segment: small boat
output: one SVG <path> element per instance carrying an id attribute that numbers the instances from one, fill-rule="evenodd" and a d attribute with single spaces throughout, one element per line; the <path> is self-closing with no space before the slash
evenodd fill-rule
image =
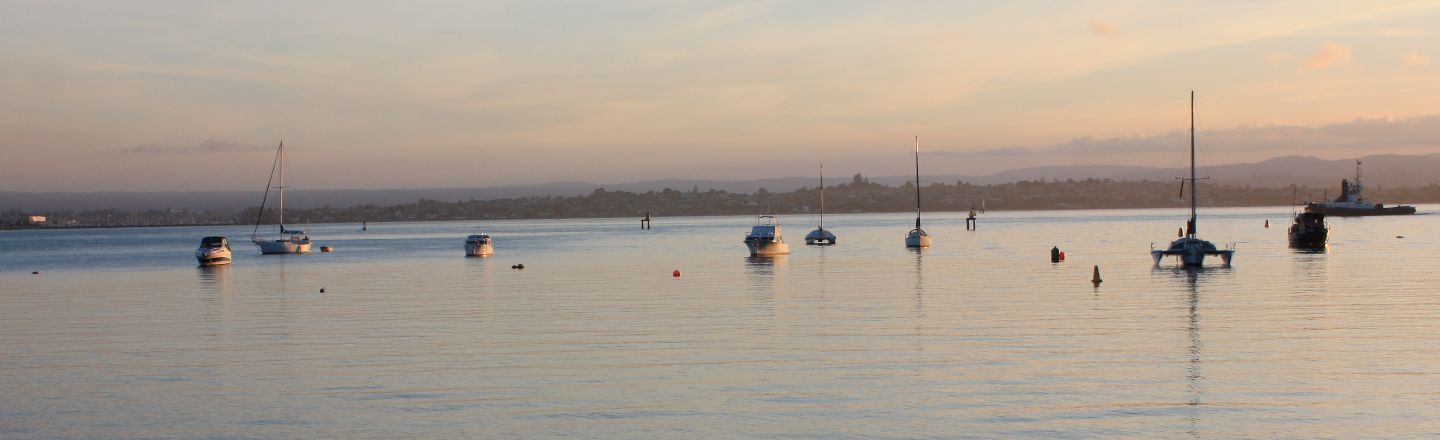
<path id="1" fill-rule="evenodd" d="M 220 236 L 209 236 L 203 238 L 199 247 L 195 253 L 196 258 L 200 266 L 226 265 L 232 263 L 232 252 L 226 237 Z"/>
<path id="2" fill-rule="evenodd" d="M 762 215 L 757 220 L 751 231 L 744 240 L 751 256 L 764 256 L 783 255 L 789 253 L 789 247 L 783 240 L 782 230 L 777 218 L 772 215 Z"/>
<path id="3" fill-rule="evenodd" d="M 312 243 L 306 232 L 286 229 L 284 219 L 284 193 L 286 187 L 284 183 L 284 153 L 282 141 L 277 149 L 277 153 L 272 169 L 271 180 L 267 182 L 266 192 L 261 204 L 254 231 L 251 237 L 252 241 L 258 246 L 262 254 L 302 254 L 310 252 Z M 260 239 L 258 230 L 264 215 L 265 201 L 274 178 L 278 169 L 278 189 L 278 236 L 273 236 L 269 239 Z"/>
<path id="4" fill-rule="evenodd" d="M 1324 213 L 1305 211 L 1295 215 L 1292 224 L 1288 230 L 1288 234 L 1290 247 L 1298 249 L 1323 249 L 1326 245 L 1329 227 L 1326 223 Z"/>
<path id="5" fill-rule="evenodd" d="M 1416 207 L 1403 205 L 1387 207 L 1382 204 L 1370 202 L 1364 199 L 1362 194 L 1363 188 L 1361 181 L 1361 161 L 1356 160 L 1356 175 L 1353 182 L 1342 179 L 1341 186 L 1341 196 L 1329 202 L 1307 204 L 1305 211 L 1332 216 L 1366 216 L 1389 215 L 1407 215 L 1416 213 Z"/>
<path id="6" fill-rule="evenodd" d="M 1176 256 L 1184 266 L 1193 267 L 1202 267 L 1205 257 L 1211 255 L 1219 255 L 1226 266 L 1230 265 L 1231 260 L 1235 251 L 1231 249 L 1220 250 L 1211 242 L 1200 239 L 1196 236 L 1197 224 L 1197 212 L 1196 189 L 1198 181 L 1195 163 L 1194 108 L 1194 91 L 1191 95 L 1190 161 L 1190 179 L 1182 179 L 1182 189 L 1185 181 L 1190 181 L 1190 194 L 1191 216 L 1180 238 L 1170 243 L 1168 248 L 1161 250 L 1153 249 L 1153 242 L 1151 253 L 1157 267 L 1164 256 Z"/>
<path id="7" fill-rule="evenodd" d="M 483 233 L 468 236 L 465 242 L 465 255 L 468 257 L 480 257 L 493 255 L 494 251 L 493 249 L 491 236 Z"/>
<path id="8" fill-rule="evenodd" d="M 823 175 L 823 165 L 820 166 L 820 201 L 819 224 L 816 229 L 805 236 L 805 243 L 808 245 L 831 245 L 836 244 L 836 236 L 830 231 L 826 230 L 823 226 L 823 222 L 825 207 Z"/>
<path id="9" fill-rule="evenodd" d="M 919 166 L 919 146 L 918 135 L 915 139 L 915 160 L 916 178 L 915 182 L 916 194 L 916 205 L 917 215 L 914 228 L 905 235 L 905 246 L 909 248 L 926 248 L 931 246 L 932 239 L 928 233 L 921 228 L 921 198 Z"/>

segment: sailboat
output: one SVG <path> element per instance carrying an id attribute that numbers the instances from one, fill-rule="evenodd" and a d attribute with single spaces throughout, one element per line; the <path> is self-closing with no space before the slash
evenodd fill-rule
<path id="1" fill-rule="evenodd" d="M 1194 98 L 1194 94 L 1192 90 L 1190 104 L 1191 116 L 1190 139 L 1190 177 L 1182 180 L 1182 187 L 1187 179 L 1190 183 L 1190 218 L 1182 236 L 1170 243 L 1169 247 L 1163 250 L 1157 250 L 1152 248 L 1151 252 L 1154 262 L 1158 266 L 1162 257 L 1170 255 L 1177 256 L 1184 266 L 1197 267 L 1203 266 L 1204 259 L 1208 255 L 1219 255 L 1225 265 L 1229 266 L 1234 253 L 1233 249 L 1220 250 L 1211 242 L 1200 239 L 1196 236 L 1197 228 L 1197 202 L 1196 198 L 1198 182 L 1195 161 Z"/>
<path id="2" fill-rule="evenodd" d="M 916 205 L 917 215 L 915 223 L 915 228 L 908 232 L 905 237 L 905 245 L 909 248 L 923 248 L 930 247 L 932 240 L 929 234 L 921 228 L 920 182 L 919 167 L 919 146 L 918 135 L 915 139 L 915 160 L 916 178 L 915 182 L 916 194 Z"/>
<path id="3" fill-rule="evenodd" d="M 823 226 L 823 222 L 825 207 L 823 173 L 823 163 L 820 168 L 820 214 L 818 227 L 805 236 L 805 243 L 808 245 L 832 245 L 836 243 L 836 235 L 827 230 Z"/>
<path id="4" fill-rule="evenodd" d="M 272 167 L 271 180 L 267 181 L 267 187 L 257 218 L 255 230 L 252 234 L 251 239 L 259 248 L 262 254 L 301 254 L 310 252 L 311 246 L 311 241 L 305 231 L 287 230 L 284 223 L 284 194 L 285 190 L 284 177 L 284 146 L 282 141 L 277 149 L 277 154 Z M 258 230 L 263 217 L 265 204 L 271 184 L 276 176 L 277 168 L 279 172 L 278 186 L 272 187 L 278 189 L 278 225 L 279 235 L 268 239 L 260 239 Z"/>

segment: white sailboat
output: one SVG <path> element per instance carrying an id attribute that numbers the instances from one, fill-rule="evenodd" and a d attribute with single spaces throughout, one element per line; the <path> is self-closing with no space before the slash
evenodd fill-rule
<path id="1" fill-rule="evenodd" d="M 277 154 L 272 167 L 271 180 L 267 182 L 267 187 L 257 218 L 255 230 L 252 234 L 251 239 L 259 248 L 262 254 L 301 254 L 311 252 L 311 241 L 305 231 L 287 230 L 284 223 L 284 194 L 285 190 L 284 177 L 284 147 L 282 141 L 277 149 Z M 272 187 L 278 189 L 278 236 L 273 236 L 269 239 L 260 239 L 258 230 L 263 217 L 265 202 L 276 174 L 277 167 L 279 172 L 278 186 Z"/>
<path id="2" fill-rule="evenodd" d="M 1196 236 L 1197 228 L 1197 202 L 1196 197 L 1198 182 L 1195 161 L 1194 98 L 1194 93 L 1192 90 L 1190 107 L 1191 111 L 1190 144 L 1190 177 L 1182 180 L 1182 186 L 1187 179 L 1190 183 L 1190 217 L 1186 229 L 1180 238 L 1170 243 L 1169 247 L 1163 250 L 1153 249 L 1153 242 L 1151 253 L 1157 267 L 1164 256 L 1175 255 L 1184 266 L 1197 267 L 1203 266 L 1204 259 L 1208 255 L 1217 255 L 1221 257 L 1224 265 L 1229 266 L 1234 253 L 1234 249 L 1219 250 L 1212 242 L 1200 239 Z"/>
<path id="3" fill-rule="evenodd" d="M 831 245 L 836 244 L 837 237 L 830 231 L 826 230 L 823 226 L 825 207 L 823 175 L 823 163 L 820 168 L 820 201 L 819 224 L 817 228 L 806 235 L 805 239 L 806 245 Z"/>
<path id="4" fill-rule="evenodd" d="M 905 237 L 905 246 L 911 248 L 925 248 L 931 246 L 932 239 L 928 233 L 922 229 L 921 224 L 920 185 L 919 162 L 919 146 L 918 135 L 915 139 L 915 160 L 916 178 L 915 182 L 916 192 L 916 203 L 917 215 L 915 223 L 915 228 L 908 232 Z"/>

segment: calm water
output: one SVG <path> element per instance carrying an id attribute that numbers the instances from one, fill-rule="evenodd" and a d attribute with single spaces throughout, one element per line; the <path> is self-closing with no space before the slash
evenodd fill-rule
<path id="1" fill-rule="evenodd" d="M 936 247 L 918 254 L 902 247 L 907 214 L 827 216 L 841 243 L 828 249 L 803 246 L 813 216 L 782 216 L 793 253 L 774 259 L 747 259 L 742 242 L 750 217 L 658 218 L 654 231 L 637 230 L 638 219 L 486 222 L 498 253 L 489 259 L 462 258 L 462 238 L 481 223 L 435 223 L 315 225 L 313 237 L 337 251 L 299 256 L 258 256 L 245 226 L 0 232 L 0 438 L 237 438 L 798 437 L 802 438 L 1027 437 L 1440 437 L 1440 232 L 1435 215 L 1332 220 L 1331 247 L 1324 253 L 1299 253 L 1285 247 L 1289 208 L 1207 210 L 1200 224 L 1202 238 L 1239 244 L 1235 267 L 1189 272 L 1150 262 L 1150 242 L 1168 243 L 1186 215 L 1180 210 L 1037 212 L 990 212 L 975 232 L 965 231 L 962 213 L 926 216 Z M 233 267 L 196 269 L 191 252 L 204 235 L 227 235 L 239 241 Z M 1048 262 L 1052 244 L 1067 252 L 1066 263 Z M 1088 282 L 1097 263 L 1106 281 L 1097 289 Z"/>

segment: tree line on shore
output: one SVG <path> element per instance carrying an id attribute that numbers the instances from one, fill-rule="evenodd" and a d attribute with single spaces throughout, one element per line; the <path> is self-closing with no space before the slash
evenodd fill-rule
<path id="1" fill-rule="evenodd" d="M 820 188 L 805 188 L 779 194 L 761 189 L 749 194 L 694 188 L 684 190 L 668 189 L 644 192 L 608 191 L 601 187 L 585 195 L 567 197 L 545 196 L 483 200 L 440 201 L 424 199 L 408 204 L 379 206 L 373 204 L 286 210 L 290 223 L 378 222 L 385 221 L 637 217 L 646 215 L 667 216 L 741 215 L 769 213 L 784 215 L 819 212 Z M 976 185 L 961 181 L 922 184 L 921 193 L 925 211 L 1089 209 L 1188 207 L 1177 182 L 1141 181 L 1117 181 L 1108 179 L 1040 180 L 998 184 Z M 117 210 L 45 212 L 51 226 L 127 226 L 251 224 L 261 215 L 258 206 L 242 209 L 121 211 Z M 914 210 L 914 183 L 892 186 L 873 183 L 858 173 L 848 182 L 824 188 L 827 213 L 897 212 Z M 1286 206 L 1293 202 L 1320 201 L 1338 191 L 1303 186 L 1274 188 L 1209 184 L 1200 186 L 1201 206 Z M 1432 184 L 1423 187 L 1367 188 L 1366 198 L 1391 204 L 1440 202 L 1440 185 Z M 28 214 L 11 209 L 0 214 L 0 219 L 17 219 Z M 272 207 L 264 211 L 262 223 L 276 222 Z"/>

